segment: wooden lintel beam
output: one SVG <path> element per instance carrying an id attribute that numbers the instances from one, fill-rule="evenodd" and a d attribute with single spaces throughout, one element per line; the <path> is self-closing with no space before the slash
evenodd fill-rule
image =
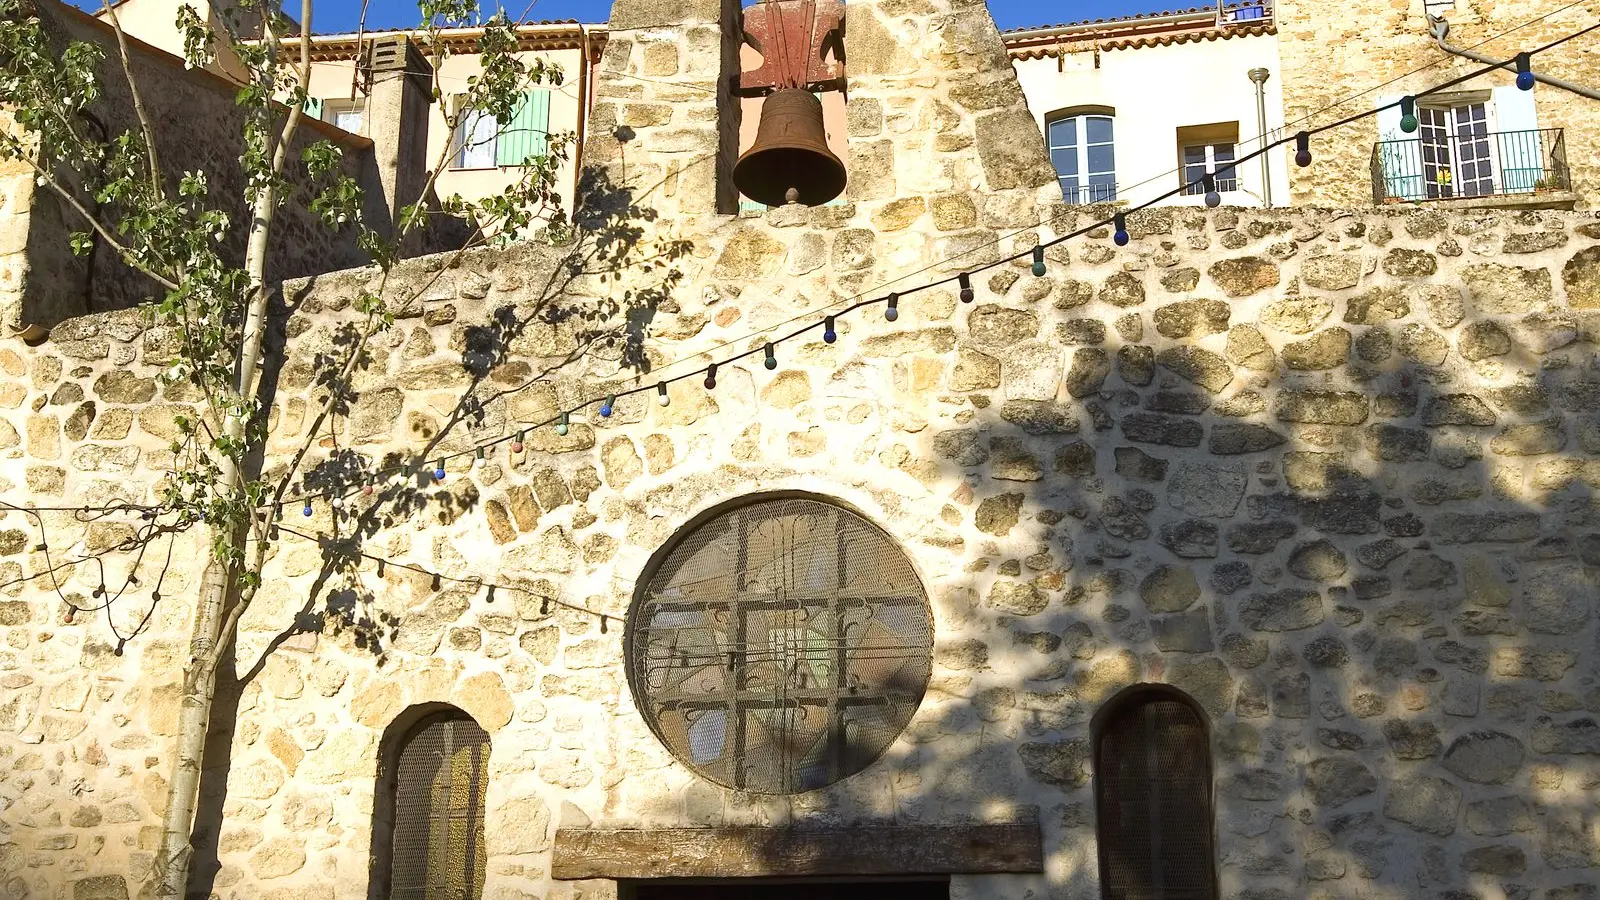
<path id="1" fill-rule="evenodd" d="M 996 824 L 958 825 L 860 825 L 827 830 L 771 828 L 558 829 L 553 850 L 552 877 L 559 880 L 923 875 L 1043 872 L 1043 852 L 1038 822 L 1027 821 Z"/>

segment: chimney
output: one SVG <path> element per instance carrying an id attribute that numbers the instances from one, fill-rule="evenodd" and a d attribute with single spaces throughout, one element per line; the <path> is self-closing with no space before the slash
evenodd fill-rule
<path id="1" fill-rule="evenodd" d="M 373 142 L 374 157 L 386 207 L 397 227 L 401 206 L 418 203 L 428 175 L 427 145 L 432 95 L 432 68 L 415 44 L 405 34 L 379 38 L 370 48 L 371 85 L 365 112 L 367 131 Z"/>

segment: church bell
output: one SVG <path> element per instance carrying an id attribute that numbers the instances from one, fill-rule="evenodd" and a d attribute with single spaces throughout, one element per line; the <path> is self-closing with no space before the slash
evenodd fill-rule
<path id="1" fill-rule="evenodd" d="M 753 144 L 734 164 L 733 179 L 739 191 L 752 200 L 771 206 L 782 206 L 791 201 L 810 206 L 822 205 L 836 198 L 844 189 L 846 182 L 845 166 L 827 147 L 821 101 L 809 91 L 802 89 L 781 89 L 768 95 L 763 104 L 756 138 Z"/>

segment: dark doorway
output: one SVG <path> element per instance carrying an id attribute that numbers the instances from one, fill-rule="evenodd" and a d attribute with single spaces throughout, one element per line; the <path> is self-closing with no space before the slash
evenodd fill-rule
<path id="1" fill-rule="evenodd" d="M 949 900 L 949 882 L 947 878 L 925 880 L 835 881 L 816 879 L 804 881 L 769 881 L 762 879 L 741 879 L 688 882 L 641 881 L 623 884 L 618 900 Z"/>

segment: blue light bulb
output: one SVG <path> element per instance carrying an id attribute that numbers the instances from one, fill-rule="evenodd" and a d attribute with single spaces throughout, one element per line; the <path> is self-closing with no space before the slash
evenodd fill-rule
<path id="1" fill-rule="evenodd" d="M 614 394 L 611 394 L 603 401 L 599 409 L 601 417 L 610 417 L 613 413 L 616 399 Z"/>
<path id="2" fill-rule="evenodd" d="M 825 342 L 831 344 L 836 342 L 838 336 L 835 327 L 835 319 L 832 315 L 825 318 L 823 337 Z"/>
<path id="3" fill-rule="evenodd" d="M 304 517 L 309 517 L 313 515 L 313 509 L 310 501 L 308 498 L 304 503 L 302 512 Z"/>
<path id="4" fill-rule="evenodd" d="M 1119 246 L 1126 246 L 1130 241 L 1130 237 L 1126 229 L 1125 215 L 1121 213 L 1117 213 L 1114 217 L 1114 223 L 1115 231 L 1113 237 L 1114 243 Z"/>
<path id="5" fill-rule="evenodd" d="M 1529 91 L 1533 89 L 1536 83 L 1536 79 L 1531 71 L 1519 72 L 1516 79 L 1516 85 L 1520 90 Z"/>
<path id="6" fill-rule="evenodd" d="M 433 475 L 436 481 L 442 482 L 445 478 L 446 472 L 443 460 L 440 460 L 436 465 Z"/>

